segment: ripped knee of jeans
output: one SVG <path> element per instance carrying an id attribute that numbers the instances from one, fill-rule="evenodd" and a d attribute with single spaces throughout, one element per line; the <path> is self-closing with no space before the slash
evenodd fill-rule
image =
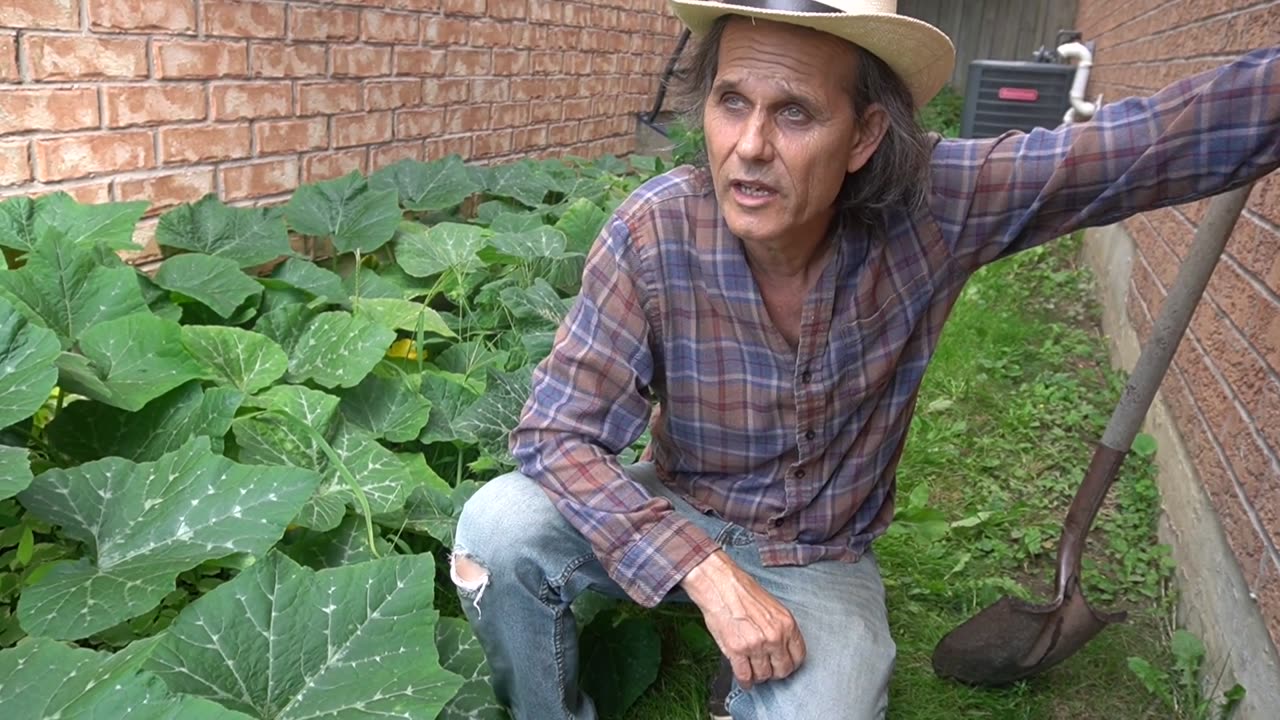
<path id="1" fill-rule="evenodd" d="M 490 578 L 488 571 L 477 562 L 465 549 L 456 548 L 450 557 L 450 576 L 462 595 L 470 598 L 477 614 L 481 613 L 480 602 L 485 590 L 489 584 Z"/>

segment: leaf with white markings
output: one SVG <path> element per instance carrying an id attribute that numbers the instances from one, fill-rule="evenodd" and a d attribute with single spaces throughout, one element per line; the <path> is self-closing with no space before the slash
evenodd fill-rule
<path id="1" fill-rule="evenodd" d="M 182 331 L 182 342 L 194 359 L 206 369 L 210 377 L 250 395 L 268 387 L 283 376 L 288 366 L 288 358 L 279 346 L 264 335 L 234 327 L 208 326 L 183 326 Z"/>
<path id="2" fill-rule="evenodd" d="M 7 499 L 26 489 L 29 485 L 33 478 L 27 448 L 0 446 L 0 500 Z"/>
<path id="3" fill-rule="evenodd" d="M 50 570 L 21 595 L 17 616 L 28 633 L 59 639 L 81 639 L 151 609 L 173 590 L 178 574 L 206 561 L 237 553 L 262 554 L 273 545 L 321 480 L 317 473 L 303 469 L 238 465 L 210 451 L 208 438 L 198 437 L 152 463 L 136 463 L 114 456 L 68 469 L 56 469 L 40 474 L 18 498 L 24 507 L 38 518 L 61 527 L 64 534 L 85 544 L 89 557 L 51 564 Z"/>
<path id="4" fill-rule="evenodd" d="M 357 516 L 349 515 L 332 531 L 320 532 L 306 528 L 298 528 L 288 532 L 285 539 L 277 547 L 298 563 L 317 570 L 347 566 L 394 554 L 391 544 L 381 537 L 375 537 L 376 548 L 370 548 L 365 523 Z"/>
<path id="5" fill-rule="evenodd" d="M 234 261 L 204 254 L 181 254 L 165 260 L 154 275 L 153 282 L 164 289 L 189 297 L 207 306 L 224 319 L 229 318 L 247 299 L 261 295 L 262 286 L 243 272 Z"/>
<path id="6" fill-rule="evenodd" d="M 547 193 L 559 190 L 559 183 L 539 164 L 530 160 L 523 160 L 518 162 L 489 168 L 486 179 L 486 192 L 494 197 L 510 197 L 530 207 L 536 207 L 544 202 Z"/>
<path id="7" fill-rule="evenodd" d="M 393 190 L 397 192 L 401 206 L 410 211 L 419 212 L 442 211 L 456 206 L 481 189 L 468 172 L 460 157 L 455 155 L 427 163 L 411 159 L 404 160 L 375 172 L 368 182 L 374 190 Z"/>
<path id="8" fill-rule="evenodd" d="M 573 203 L 554 227 L 566 235 L 568 250 L 586 254 L 590 250 L 602 228 L 608 219 L 608 215 L 590 200 L 580 199 Z"/>
<path id="9" fill-rule="evenodd" d="M 368 319 L 379 326 L 393 330 L 412 332 L 423 331 L 451 338 L 457 337 L 444 321 L 438 312 L 425 304 L 398 298 L 362 298 L 354 302 L 354 315 Z"/>
<path id="10" fill-rule="evenodd" d="M 183 205 L 163 214 L 156 231 L 156 241 L 160 246 L 201 253 L 228 259 L 243 268 L 261 265 L 279 257 L 292 254 L 284 221 L 277 209 L 227 207 L 214 194 L 209 194 L 196 203 Z"/>
<path id="11" fill-rule="evenodd" d="M 149 204 L 145 202 L 82 204 L 65 192 L 56 192 L 33 200 L 25 197 L 12 198 L 0 204 L 0 245 L 29 253 L 39 240 L 55 235 L 74 245 L 89 247 L 97 245 L 113 250 L 138 250 L 133 240 L 136 225 Z"/>
<path id="12" fill-rule="evenodd" d="M 309 261 L 299 258 L 289 258 L 274 269 L 270 277 L 293 287 L 304 291 L 329 303 L 340 304 L 346 301 L 348 296 L 341 277 L 335 273 L 324 269 Z"/>
<path id="13" fill-rule="evenodd" d="M 291 354 L 309 325 L 319 313 L 301 304 L 289 304 L 271 311 L 258 318 L 254 326 L 255 331 L 264 335 L 278 344 L 287 354 Z"/>
<path id="14" fill-rule="evenodd" d="M 483 230 L 477 226 L 457 223 L 440 223 L 429 228 L 417 223 L 407 222 L 402 224 L 396 235 L 395 249 L 397 262 L 407 274 L 417 277 L 428 277 L 449 270 L 463 274 L 481 269 L 485 266 L 477 253 L 482 249 L 485 243 Z"/>
<path id="15" fill-rule="evenodd" d="M 178 324 L 149 314 L 137 314 L 95 325 L 84 332 L 80 342 L 81 355 L 63 353 L 57 360 L 62 385 L 69 390 L 117 407 L 133 411 L 139 410 L 150 401 L 190 380 L 202 377 L 205 372 L 181 344 L 181 329 Z"/>
<path id="16" fill-rule="evenodd" d="M 411 719 L 434 718 L 463 683 L 461 678 L 440 667 L 434 640 L 438 614 L 433 605 L 435 573 L 431 555 L 398 556 L 317 572 L 302 567 L 281 553 L 275 553 L 186 607 L 164 635 L 148 664 L 173 690 L 212 699 L 262 720 L 299 720 L 324 717 L 334 720 L 367 720 L 374 717 Z"/>
<path id="17" fill-rule="evenodd" d="M 288 379 L 292 382 L 311 380 L 326 388 L 355 386 L 366 376 L 384 355 L 396 336 L 394 331 L 377 325 L 362 317 L 357 317 L 342 311 L 333 311 L 320 314 L 310 323 L 289 352 Z"/>
<path id="18" fill-rule="evenodd" d="M 246 403 L 271 412 L 247 415 L 234 421 L 232 427 L 240 453 L 240 461 L 271 465 L 288 465 L 324 471 L 328 459 L 320 442 L 332 437 L 337 427 L 339 398 L 323 392 L 300 386 L 276 386 Z"/>
<path id="19" fill-rule="evenodd" d="M 466 380 L 464 376 L 451 373 L 425 373 L 422 379 L 422 394 L 431 402 L 431 408 L 427 423 L 419 437 L 419 442 L 424 444 L 455 441 L 472 442 L 475 438 L 461 431 L 457 425 L 458 417 L 481 396 Z"/>
<path id="20" fill-rule="evenodd" d="M 171 693 L 162 681 L 150 672 L 139 672 L 150 647 L 114 654 L 73 647 L 47 639 L 33 639 L 13 648 L 0 651 L 0 705 L 6 709 L 6 720 L 38 720 L 108 718 L 127 718 L 131 720 L 249 720 L 248 716 L 225 708 L 209 700 Z M 146 646 L 154 645 L 154 640 L 143 640 Z"/>
<path id="21" fill-rule="evenodd" d="M 500 233 L 489 239 L 488 246 L 498 254 L 495 260 L 505 261 L 509 258 L 519 261 L 530 262 L 541 259 L 557 259 L 563 257 L 566 251 L 567 241 L 565 234 L 553 227 L 541 226 L 535 229 L 512 233 Z"/>
<path id="22" fill-rule="evenodd" d="M 301 186 L 295 193 L 284 210 L 290 227 L 302 235 L 330 239 L 339 252 L 361 251 L 367 253 L 375 251 L 391 239 L 401 219 L 402 215 L 395 190 L 373 190 L 357 171 L 346 176 L 329 181 Z"/>
<path id="23" fill-rule="evenodd" d="M 504 289 L 501 294 L 504 304 L 516 319 L 523 321 L 519 326 L 537 329 L 557 329 L 573 301 L 560 298 L 554 289 L 543 278 L 537 278 L 530 288 L 509 287 Z"/>
<path id="24" fill-rule="evenodd" d="M 57 380 L 57 372 L 54 362 L 60 351 L 58 339 L 52 331 L 33 324 L 6 300 L 0 297 L 0 429 L 32 416 L 47 400 Z"/>
<path id="25" fill-rule="evenodd" d="M 476 438 L 484 448 L 496 456 L 507 455 L 506 439 L 518 423 L 519 417 L 530 391 L 532 379 L 532 367 L 526 366 L 510 373 L 490 370 L 485 393 L 458 416 L 455 422 L 458 432 Z"/>
<path id="26" fill-rule="evenodd" d="M 151 461 L 179 448 L 194 436 L 208 436 L 217 449 L 245 395 L 231 388 L 214 388 L 203 390 L 198 382 L 189 382 L 147 403 L 141 410 L 131 412 L 93 400 L 79 400 L 64 407 L 47 427 L 46 432 L 54 448 L 67 457 L 83 463 L 114 455 L 139 462 Z"/>
<path id="27" fill-rule="evenodd" d="M 389 513 L 401 509 L 415 485 L 413 477 L 400 459 L 366 433 L 343 423 L 330 444 L 342 466 L 358 484 L 364 499 L 373 514 Z M 338 526 L 348 509 L 364 514 L 357 494 L 337 467 L 326 458 L 323 482 L 295 519 L 294 523 L 317 530 L 330 530 Z"/>
<path id="28" fill-rule="evenodd" d="M 392 442 L 409 442 L 416 438 L 427 421 L 431 404 L 420 392 L 421 376 L 388 374 L 384 375 L 376 371 L 369 375 L 356 387 L 343 391 L 340 409 L 343 416 L 349 423 L 374 435 Z"/>
<path id="29" fill-rule="evenodd" d="M 466 502 L 482 486 L 478 482 L 467 480 L 461 481 L 455 489 L 451 487 L 431 471 L 431 478 L 422 485 L 414 488 L 407 500 L 403 512 L 385 515 L 376 519 L 388 527 L 431 536 L 446 547 L 453 547 L 458 521 Z"/>
<path id="30" fill-rule="evenodd" d="M 135 269 L 125 267 L 106 267 L 101 264 L 92 249 L 78 246 L 62 237 L 54 237 L 39 241 L 31 252 L 24 266 L 14 271 L 0 272 L 0 285 L 22 304 L 18 309 L 58 334 L 64 349 L 77 342 L 86 329 L 106 321 L 146 311 Z"/>
<path id="31" fill-rule="evenodd" d="M 439 716 L 439 720 L 509 720 L 510 716 L 498 701 L 490 684 L 491 671 L 487 663 L 484 651 L 468 623 L 460 618 L 441 618 L 436 628 L 436 644 L 444 668 L 462 677 L 463 685 Z"/>

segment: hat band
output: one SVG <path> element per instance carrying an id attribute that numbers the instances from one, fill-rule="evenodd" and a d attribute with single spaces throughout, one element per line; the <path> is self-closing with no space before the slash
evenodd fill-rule
<path id="1" fill-rule="evenodd" d="M 838 14 L 842 11 L 826 4 L 812 0 L 720 0 L 725 4 L 759 9 L 794 12 Z"/>

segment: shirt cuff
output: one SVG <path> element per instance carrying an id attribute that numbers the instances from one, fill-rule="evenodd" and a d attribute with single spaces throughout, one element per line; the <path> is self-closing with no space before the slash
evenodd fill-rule
<path id="1" fill-rule="evenodd" d="M 664 516 L 625 550 L 615 567 L 614 579 L 633 600 L 647 608 L 655 607 L 685 575 L 720 547 L 707 534 L 690 521 L 673 511 Z"/>

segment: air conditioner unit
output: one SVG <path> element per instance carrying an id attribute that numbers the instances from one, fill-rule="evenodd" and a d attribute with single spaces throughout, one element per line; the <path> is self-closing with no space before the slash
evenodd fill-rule
<path id="1" fill-rule="evenodd" d="M 1070 107 L 1070 92 L 1076 69 L 1070 65 L 1039 62 L 977 60 L 970 63 L 960 136 L 967 138 L 995 137 L 1009 130 L 1028 131 L 1036 127 L 1054 128 L 1062 124 L 1065 113 Z"/>

